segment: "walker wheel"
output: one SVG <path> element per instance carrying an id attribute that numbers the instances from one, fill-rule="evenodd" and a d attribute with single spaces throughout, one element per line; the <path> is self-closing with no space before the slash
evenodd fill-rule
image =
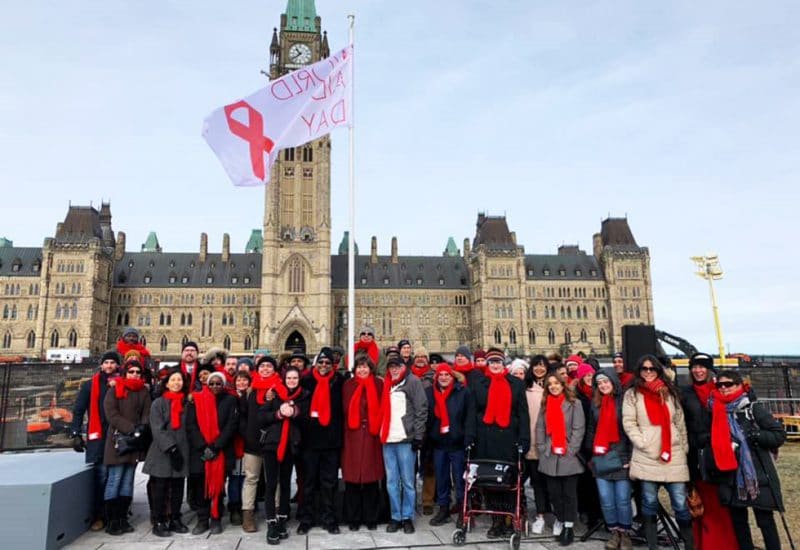
<path id="1" fill-rule="evenodd" d="M 519 550 L 521 541 L 521 536 L 519 532 L 514 532 L 516 533 L 512 534 L 509 540 L 509 546 L 511 550 Z"/>
<path id="2" fill-rule="evenodd" d="M 453 531 L 451 538 L 452 541 L 455 546 L 463 546 L 466 541 L 466 532 L 462 529 L 457 529 Z"/>

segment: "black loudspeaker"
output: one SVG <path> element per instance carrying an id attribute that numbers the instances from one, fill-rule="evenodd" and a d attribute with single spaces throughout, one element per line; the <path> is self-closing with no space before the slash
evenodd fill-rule
<path id="1" fill-rule="evenodd" d="M 623 353 L 626 370 L 631 371 L 635 369 L 640 358 L 644 355 L 651 355 L 658 356 L 655 327 L 651 325 L 626 325 L 622 327 L 622 335 Z"/>

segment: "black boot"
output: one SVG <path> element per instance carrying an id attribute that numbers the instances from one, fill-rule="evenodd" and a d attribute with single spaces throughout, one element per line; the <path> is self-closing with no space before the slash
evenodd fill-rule
<path id="1" fill-rule="evenodd" d="M 287 529 L 288 516 L 284 515 L 277 515 L 277 527 L 279 538 L 283 540 L 288 539 L 289 535 Z"/>
<path id="2" fill-rule="evenodd" d="M 113 536 L 119 536 L 123 534 L 118 515 L 118 499 L 111 499 L 104 502 L 105 512 L 107 518 L 106 533 Z"/>
<path id="3" fill-rule="evenodd" d="M 163 521 L 159 521 L 157 520 L 155 525 L 153 526 L 152 531 L 155 536 L 162 537 L 167 537 L 171 536 L 171 534 L 168 523 Z"/>
<path id="4" fill-rule="evenodd" d="M 280 543 L 280 538 L 277 524 L 277 520 L 275 518 L 267 519 L 267 533 L 266 535 L 267 543 L 271 545 L 276 545 Z"/>
<path id="5" fill-rule="evenodd" d="M 243 519 L 242 514 L 241 503 L 235 504 L 228 504 L 230 514 L 230 524 L 236 526 L 242 525 Z"/>
<path id="6" fill-rule="evenodd" d="M 450 513 L 448 505 L 439 506 L 437 514 L 428 522 L 432 526 L 437 526 L 442 525 L 450 521 Z"/>
<path id="7" fill-rule="evenodd" d="M 118 500 L 119 506 L 118 517 L 120 521 L 120 527 L 124 533 L 130 533 L 135 531 L 134 527 L 130 523 L 128 519 L 130 507 L 132 501 L 132 497 L 119 497 Z"/>
<path id="8" fill-rule="evenodd" d="M 562 531 L 559 537 L 559 542 L 560 546 L 567 546 L 571 545 L 574 541 L 574 536 L 573 527 L 567 527 L 565 526 Z"/>
<path id="9" fill-rule="evenodd" d="M 221 519 L 215 519 L 211 518 L 209 525 L 209 533 L 212 535 L 221 534 L 223 530 L 221 523 Z"/>
<path id="10" fill-rule="evenodd" d="M 209 530 L 209 519 L 198 519 L 197 523 L 190 533 L 193 535 L 199 535 L 204 533 Z"/>
<path id="11" fill-rule="evenodd" d="M 687 523 L 679 522 L 680 531 L 681 537 L 684 543 L 684 550 L 694 550 L 694 546 L 693 531 L 691 521 L 690 519 Z"/>
<path id="12" fill-rule="evenodd" d="M 171 518 L 168 524 L 169 530 L 176 533 L 183 534 L 188 533 L 189 531 L 188 527 L 183 523 L 180 514 L 172 514 Z"/>
<path id="13" fill-rule="evenodd" d="M 643 515 L 643 528 L 646 541 L 648 546 L 648 550 L 657 550 L 657 541 L 656 518 L 655 516 L 649 516 Z"/>
<path id="14" fill-rule="evenodd" d="M 495 515 L 496 516 L 492 516 L 492 525 L 487 533 L 487 537 L 491 539 L 502 538 L 504 529 L 504 524 L 503 517 Z"/>

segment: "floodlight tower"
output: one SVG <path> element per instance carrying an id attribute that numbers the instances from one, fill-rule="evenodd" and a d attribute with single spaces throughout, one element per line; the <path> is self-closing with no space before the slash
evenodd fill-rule
<path id="1" fill-rule="evenodd" d="M 715 292 L 713 284 L 714 280 L 722 279 L 723 273 L 719 260 L 718 255 L 710 253 L 708 255 L 702 256 L 696 256 L 691 258 L 695 263 L 698 269 L 696 273 L 699 277 L 708 280 L 717 340 L 719 349 L 720 365 L 725 366 L 725 351 Z"/>

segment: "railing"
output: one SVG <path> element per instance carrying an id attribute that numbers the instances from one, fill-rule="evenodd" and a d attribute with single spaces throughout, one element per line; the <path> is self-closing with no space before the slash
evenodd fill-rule
<path id="1" fill-rule="evenodd" d="M 764 405 L 774 416 L 791 416 L 800 415 L 800 398 L 759 398 L 758 401 Z"/>

